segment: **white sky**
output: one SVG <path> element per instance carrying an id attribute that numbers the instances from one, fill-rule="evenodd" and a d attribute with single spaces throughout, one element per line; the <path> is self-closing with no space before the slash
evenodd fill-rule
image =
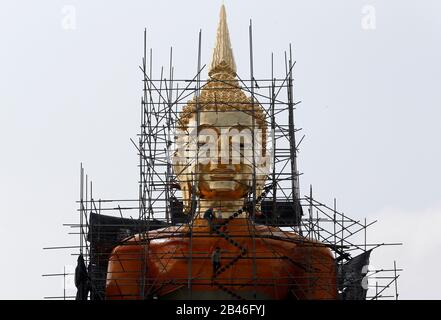
<path id="1" fill-rule="evenodd" d="M 378 267 L 396 261 L 405 269 L 398 285 L 402 299 L 441 298 L 438 288 L 441 282 L 437 276 L 441 238 L 439 234 L 441 202 L 440 177 L 441 150 L 438 140 L 441 133 L 441 62 L 441 3 L 437 0 L 348 0 L 268 1 L 225 1 L 233 49 L 239 74 L 248 74 L 248 22 L 253 19 L 256 78 L 269 75 L 269 55 L 274 52 L 279 62 L 290 41 L 293 45 L 296 67 L 296 99 L 303 100 L 296 113 L 296 123 L 307 136 L 302 145 L 299 162 L 303 195 L 313 183 L 316 197 L 329 204 L 337 196 L 340 210 L 358 219 L 379 220 L 368 240 L 378 242 L 389 241 L 406 243 L 400 248 L 381 249 L 374 253 L 373 262 Z M 34 299 L 63 294 L 61 280 L 42 278 L 43 273 L 62 272 L 64 265 L 75 265 L 73 251 L 42 251 L 43 246 L 74 245 L 77 241 L 62 224 L 76 222 L 75 202 L 78 197 L 79 165 L 82 160 L 93 181 L 95 194 L 107 198 L 137 197 L 137 155 L 129 140 L 138 132 L 141 77 L 138 67 L 141 57 L 143 28 L 148 27 L 148 46 L 153 47 L 156 66 L 167 65 L 169 47 L 174 46 L 175 75 L 191 77 L 196 71 L 198 30 L 203 29 L 203 63 L 209 63 L 221 1 L 192 0 L 182 1 L 10 1 L 0 3 L 0 189 L 1 211 L 0 236 L 3 244 L 0 273 L 4 275 L 0 289 L 0 299 Z M 365 5 L 374 6 L 376 17 L 376 30 L 366 30 L 361 27 Z M 75 8 L 76 30 L 62 29 L 63 9 L 69 4 Z"/>

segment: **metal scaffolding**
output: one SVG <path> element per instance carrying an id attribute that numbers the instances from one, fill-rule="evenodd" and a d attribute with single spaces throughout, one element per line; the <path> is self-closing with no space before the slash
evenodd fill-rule
<path id="1" fill-rule="evenodd" d="M 398 299 L 397 279 L 401 270 L 394 261 L 389 268 L 372 270 L 368 268 L 370 255 L 379 247 L 389 245 L 400 245 L 400 243 L 367 243 L 367 229 L 377 221 L 357 220 L 337 210 L 337 200 L 331 206 L 321 202 L 314 197 L 312 185 L 306 194 L 301 195 L 297 159 L 299 148 L 305 136 L 297 137 L 300 130 L 295 125 L 295 108 L 300 102 L 294 100 L 294 62 L 291 46 L 284 55 L 285 72 L 282 77 L 275 77 L 274 55 L 270 56 L 269 77 L 258 79 L 254 74 L 252 25 L 250 21 L 249 31 L 250 75 L 241 77 L 237 75 L 238 86 L 250 97 L 250 104 L 237 112 L 249 112 L 254 115 L 255 106 L 262 106 L 268 132 L 266 145 L 271 155 L 271 165 L 261 195 L 257 191 L 256 165 L 253 150 L 251 190 L 244 206 L 216 227 L 211 237 L 223 238 L 238 249 L 237 254 L 224 256 L 228 261 L 218 273 L 223 273 L 240 260 L 250 259 L 255 267 L 261 259 L 274 260 L 288 260 L 292 259 L 273 250 L 269 244 L 265 255 L 253 248 L 244 248 L 239 240 L 250 236 L 254 242 L 256 237 L 303 243 L 311 243 L 331 249 L 337 266 L 337 286 L 341 299 Z M 140 113 L 140 131 L 136 140 L 131 140 L 139 155 L 139 195 L 131 199 L 100 199 L 93 196 L 92 184 L 81 165 L 80 180 L 79 223 L 65 225 L 74 230 L 73 234 L 80 239 L 78 245 L 66 247 L 52 247 L 46 249 L 65 249 L 77 251 L 72 255 L 83 257 L 90 286 L 87 298 L 94 300 L 106 298 L 106 285 L 108 261 L 113 248 L 124 243 L 125 239 L 138 235 L 140 243 L 144 245 L 146 254 L 142 256 L 144 267 L 150 254 L 149 247 L 152 231 L 156 232 L 154 237 L 190 237 L 190 256 L 178 252 L 169 253 L 169 259 L 185 259 L 188 263 L 188 278 L 170 279 L 176 285 L 186 287 L 191 292 L 192 285 L 216 286 L 232 299 L 245 299 L 235 287 L 219 279 L 193 279 L 191 270 L 193 261 L 206 258 L 209 252 L 193 252 L 191 242 L 200 236 L 194 226 L 195 217 L 202 215 L 200 207 L 185 215 L 183 201 L 197 202 L 198 198 L 184 199 L 174 172 L 172 158 L 176 148 L 175 135 L 181 116 L 189 98 L 193 98 L 197 105 L 199 96 L 210 80 L 201 80 L 206 67 L 201 65 L 201 33 L 199 33 L 197 68 L 195 75 L 187 78 L 177 78 L 174 73 L 173 52 L 171 48 L 168 69 L 162 67 L 157 73 L 153 68 L 152 50 L 147 48 L 146 35 L 144 30 L 144 45 L 141 69 L 143 84 Z M 264 236 L 251 232 L 245 235 L 225 232 L 229 223 L 245 211 L 248 215 L 247 224 L 267 228 Z M 142 299 L 153 299 L 158 298 L 152 289 L 169 285 L 150 276 L 146 267 L 139 274 L 140 294 Z M 235 284 L 240 287 L 273 286 L 274 279 L 257 279 L 255 272 L 251 278 Z M 299 284 L 299 290 L 307 291 L 314 279 L 292 279 Z M 43 275 L 67 277 L 73 274 L 64 272 Z M 48 298 L 68 299 L 76 297 L 63 295 Z M 223 89 L 227 90 L 234 86 L 226 80 Z M 299 235 L 297 240 L 292 239 L 292 234 Z M 290 261 L 296 265 L 300 261 Z"/>

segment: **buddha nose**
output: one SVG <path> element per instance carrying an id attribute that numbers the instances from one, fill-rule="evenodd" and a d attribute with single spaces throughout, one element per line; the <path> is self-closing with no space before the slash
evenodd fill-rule
<path id="1" fill-rule="evenodd" d="M 218 163 L 214 165 L 215 170 L 216 169 L 228 171 L 235 172 L 236 170 L 235 166 L 230 163 L 222 163 L 220 157 Z"/>
<path id="2" fill-rule="evenodd" d="M 232 162 L 230 154 L 222 154 L 222 152 L 223 151 L 219 150 L 217 159 L 217 163 L 215 164 L 217 168 L 228 169 L 233 169 L 231 165 Z"/>

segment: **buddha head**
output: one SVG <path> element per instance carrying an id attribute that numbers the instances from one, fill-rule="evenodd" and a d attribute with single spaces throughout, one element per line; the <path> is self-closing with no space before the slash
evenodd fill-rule
<path id="1" fill-rule="evenodd" d="M 183 193 L 184 211 L 189 212 L 191 208 L 191 201 L 194 196 L 198 197 L 201 209 L 205 207 L 223 207 L 227 213 L 243 205 L 244 201 L 256 187 L 256 197 L 260 195 L 268 172 L 269 158 L 266 147 L 267 126 L 265 121 L 264 110 L 257 102 L 248 97 L 240 87 L 236 75 L 236 67 L 231 48 L 224 5 L 222 6 L 217 34 L 217 39 L 209 72 L 209 79 L 201 89 L 200 94 L 189 101 L 183 109 L 178 121 L 175 140 L 176 148 L 173 160 L 174 171 Z"/>

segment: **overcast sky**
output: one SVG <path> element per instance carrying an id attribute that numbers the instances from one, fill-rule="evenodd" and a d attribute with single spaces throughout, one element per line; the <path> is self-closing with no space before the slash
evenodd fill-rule
<path id="1" fill-rule="evenodd" d="M 313 183 L 315 195 L 320 201 L 330 203 L 335 196 L 342 211 L 358 219 L 379 220 L 367 240 L 374 242 L 403 242 L 405 246 L 380 249 L 374 253 L 372 262 L 377 266 L 391 267 L 394 260 L 405 269 L 399 281 L 400 299 L 441 299 L 439 284 L 441 205 L 440 172 L 441 152 L 439 141 L 441 134 L 441 2 L 437 0 L 311 0 L 231 1 L 225 1 L 232 43 L 239 74 L 248 74 L 248 22 L 253 19 L 256 78 L 269 75 L 271 51 L 281 64 L 284 50 L 292 43 L 297 64 L 295 70 L 295 97 L 303 102 L 296 112 L 296 123 L 306 135 L 299 157 L 302 193 Z M 74 251 L 42 251 L 43 246 L 76 245 L 77 241 L 62 224 L 76 222 L 80 161 L 94 182 L 95 195 L 106 198 L 137 197 L 137 154 L 129 139 L 138 133 L 141 77 L 138 67 L 141 61 L 143 28 L 148 28 L 148 46 L 153 48 L 155 66 L 167 65 L 170 45 L 174 48 L 175 76 L 192 77 L 197 67 L 197 32 L 202 28 L 202 61 L 208 64 L 214 41 L 221 1 L 192 0 L 182 1 L 33 1 L 5 0 L 0 3 L 0 187 L 1 213 L 0 234 L 2 245 L 0 299 L 40 299 L 63 294 L 62 280 L 42 278 L 43 273 L 62 272 L 63 266 L 75 265 Z"/>

